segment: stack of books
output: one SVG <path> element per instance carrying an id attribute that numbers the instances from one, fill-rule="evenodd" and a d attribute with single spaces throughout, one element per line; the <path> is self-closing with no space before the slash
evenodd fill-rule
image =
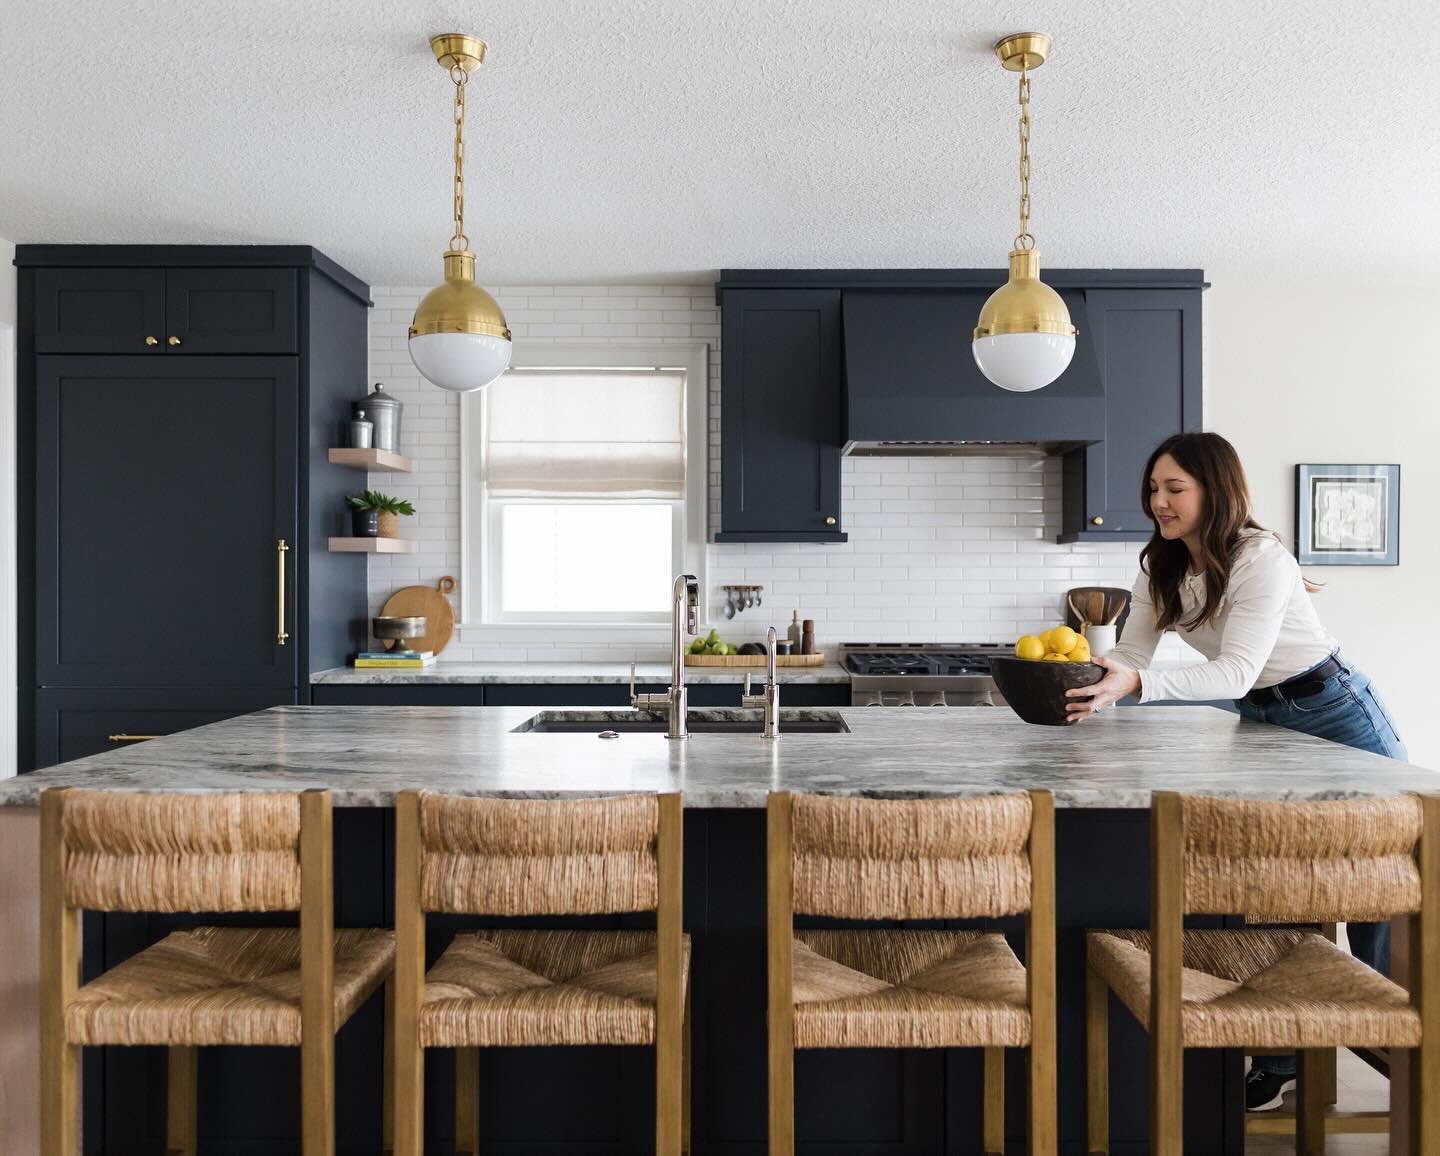
<path id="1" fill-rule="evenodd" d="M 406 650 L 389 650 L 376 652 L 359 652 L 350 659 L 350 665 L 355 668 L 421 668 L 431 664 L 436 660 L 432 651 L 421 652 Z"/>

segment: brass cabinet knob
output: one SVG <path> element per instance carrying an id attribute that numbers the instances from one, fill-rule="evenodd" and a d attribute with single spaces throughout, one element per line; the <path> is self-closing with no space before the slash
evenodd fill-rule
<path id="1" fill-rule="evenodd" d="M 837 519 L 833 516 L 827 516 L 825 519 L 825 524 L 828 526 L 833 526 L 837 524 Z"/>
<path id="2" fill-rule="evenodd" d="M 181 345 L 181 339 L 177 336 L 171 336 L 167 337 L 167 344 L 172 347 Z"/>
<path id="3" fill-rule="evenodd" d="M 152 347 L 158 345 L 158 338 L 152 335 L 150 335 L 145 337 L 144 342 L 146 346 L 150 346 Z"/>
<path id="4" fill-rule="evenodd" d="M 1099 526 L 1104 524 L 1104 517 L 1097 515 L 1091 518 L 1092 524 Z"/>

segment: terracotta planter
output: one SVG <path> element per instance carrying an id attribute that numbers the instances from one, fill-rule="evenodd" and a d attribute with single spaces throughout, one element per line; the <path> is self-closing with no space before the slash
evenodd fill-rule
<path id="1" fill-rule="evenodd" d="M 378 515 L 378 536 L 386 538 L 399 538 L 399 517 L 397 513 L 380 511 Z"/>

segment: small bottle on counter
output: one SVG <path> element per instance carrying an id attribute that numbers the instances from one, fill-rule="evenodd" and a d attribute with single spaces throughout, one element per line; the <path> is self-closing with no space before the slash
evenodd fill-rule
<path id="1" fill-rule="evenodd" d="M 803 623 L 800 653 L 804 655 L 816 654 L 814 631 L 814 620 L 806 619 Z"/>
<path id="2" fill-rule="evenodd" d="M 798 609 L 794 609 L 792 622 L 787 629 L 787 638 L 791 646 L 792 653 L 799 653 L 802 642 L 802 628 Z"/>

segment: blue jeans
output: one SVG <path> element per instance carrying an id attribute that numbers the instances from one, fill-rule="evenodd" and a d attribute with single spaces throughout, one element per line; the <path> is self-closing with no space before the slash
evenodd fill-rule
<path id="1" fill-rule="evenodd" d="M 1325 681 L 1317 692 L 1293 701 L 1283 695 L 1264 705 L 1254 705 L 1243 699 L 1234 701 L 1239 713 L 1248 719 L 1283 726 L 1300 732 L 1403 761 L 1407 760 L 1407 752 L 1385 707 L 1368 677 L 1337 654 L 1343 669 Z M 1348 923 L 1347 932 L 1353 954 L 1377 971 L 1389 974 L 1390 927 L 1389 923 Z M 1296 1073 L 1294 1055 L 1256 1056 L 1251 1067 L 1290 1079 Z"/>

